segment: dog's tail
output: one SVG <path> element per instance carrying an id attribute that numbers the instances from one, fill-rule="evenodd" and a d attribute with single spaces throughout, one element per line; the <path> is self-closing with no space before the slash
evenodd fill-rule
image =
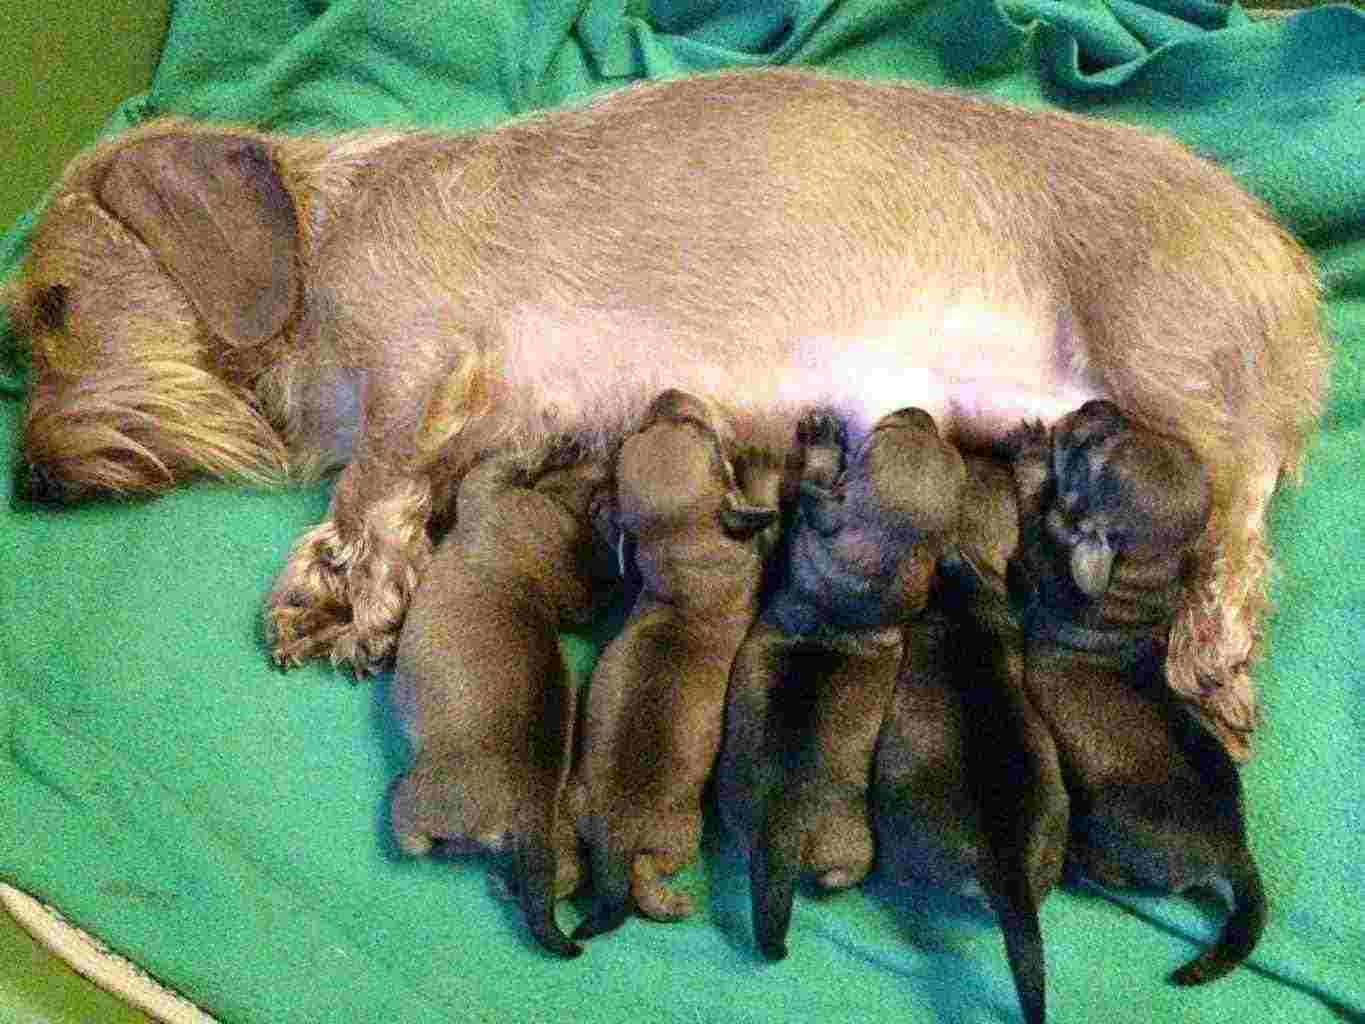
<path id="1" fill-rule="evenodd" d="M 1034 895 L 1023 872 L 1011 872 L 1000 887 L 987 886 L 991 902 L 997 914 L 1002 929 L 1006 953 L 1025 1021 L 1029 1024 L 1042 1024 L 1045 1020 L 1045 963 L 1040 923 Z"/>
<path id="2" fill-rule="evenodd" d="M 1216 944 L 1171 975 L 1171 981 L 1178 985 L 1189 986 L 1206 983 L 1227 974 L 1249 956 L 1262 934 L 1267 919 L 1267 900 L 1260 874 L 1249 852 L 1243 851 L 1242 859 L 1230 878 L 1233 897 L 1233 910 Z"/>
<path id="3" fill-rule="evenodd" d="M 601 816 L 595 815 L 590 817 L 584 838 L 587 846 L 594 894 L 593 909 L 573 932 L 573 939 L 584 940 L 612 931 L 621 926 L 630 915 L 632 906 L 630 869 L 633 858 L 631 849 L 619 830 L 610 828 Z"/>
<path id="4" fill-rule="evenodd" d="M 539 944 L 551 953 L 567 959 L 579 956 L 584 949 L 563 933 L 555 917 L 557 865 L 557 851 L 553 843 L 555 826 L 553 810 L 537 829 L 519 839 L 513 854 L 518 897 L 528 927 Z"/>
<path id="5" fill-rule="evenodd" d="M 800 874 L 805 833 L 796 824 L 767 817 L 764 822 L 750 855 L 749 869 L 750 877 L 752 919 L 758 949 L 768 960 L 784 960 L 788 952 L 786 941 L 793 909 L 796 884 Z"/>

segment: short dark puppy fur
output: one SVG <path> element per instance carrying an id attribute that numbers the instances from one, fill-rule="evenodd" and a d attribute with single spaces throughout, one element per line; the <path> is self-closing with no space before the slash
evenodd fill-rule
<path id="1" fill-rule="evenodd" d="M 1225 880 L 1231 886 L 1233 909 L 1217 944 L 1173 974 L 1176 984 L 1198 984 L 1226 974 L 1250 954 L 1264 926 L 1267 905 L 1259 874 L 1247 845 L 1237 770 L 1223 748 L 1167 689 L 1163 671 L 1168 633 L 1211 501 L 1207 474 L 1188 446 L 1137 428 L 1110 402 L 1091 402 L 1062 420 L 1049 436 L 1040 428 L 1024 428 L 1014 438 L 1022 543 L 1009 571 L 1011 588 L 1023 604 L 1027 643 L 1027 690 L 1055 737 L 1071 801 L 1070 855 L 1091 878 L 1105 884 L 1134 884 L 1172 892 Z"/>
<path id="2" fill-rule="evenodd" d="M 586 619 L 593 607 L 595 585 L 609 579 L 612 560 L 592 527 L 592 505 L 607 483 L 607 463 L 593 460 L 549 469 L 534 482 L 515 457 L 496 457 L 473 468 L 459 488 L 456 526 L 439 547 L 417 592 L 399 641 L 393 698 L 415 747 L 415 763 L 396 783 L 391 798 L 392 826 L 400 846 L 409 854 L 425 854 L 436 840 L 511 854 L 515 886 L 530 930 L 545 948 L 566 958 L 582 952 L 560 929 L 554 918 L 554 900 L 574 890 L 582 873 L 571 817 L 561 807 L 572 751 L 576 696 L 557 645 L 561 628 Z"/>
<path id="3" fill-rule="evenodd" d="M 666 889 L 662 880 L 696 858 L 701 836 L 703 790 L 712 773 L 720 741 L 724 697 L 734 655 L 756 614 L 765 559 L 776 539 L 781 472 L 778 460 L 752 452 L 732 466 L 728 428 L 710 403 L 672 389 L 656 398 L 639 430 L 625 440 L 615 461 L 615 505 L 617 525 L 632 545 L 640 588 L 623 631 L 605 648 L 591 678 L 583 722 L 583 746 L 573 784 L 586 809 L 578 829 L 590 852 L 595 905 L 573 937 L 586 938 L 617 928 L 633 909 L 654 920 L 676 920 L 692 912 L 689 896 Z"/>
<path id="4" fill-rule="evenodd" d="M 944 556 L 929 609 L 904 627 L 904 660 L 877 742 L 870 802 L 879 875 L 894 883 L 928 883 L 969 892 L 979 887 L 999 917 L 1025 1020 L 1035 1024 L 1045 1019 L 1044 959 L 1037 909 L 1060 878 L 1067 842 L 1067 797 L 1051 733 L 1023 692 L 1024 640 L 1005 596 L 1005 568 L 1019 537 L 1013 477 L 1007 464 L 969 457 L 959 536 L 960 557 Z"/>
<path id="5" fill-rule="evenodd" d="M 831 480 L 843 454 L 843 431 L 835 417 L 817 412 L 802 423 L 807 463 L 796 520 L 788 533 L 783 579 L 738 653 L 731 677 L 717 793 L 722 816 L 749 854 L 754 929 L 759 949 L 770 959 L 785 957 L 795 885 L 801 870 L 810 871 L 825 889 L 842 889 L 858 883 L 873 866 L 873 845 L 867 803 L 873 748 L 902 655 L 901 623 L 925 608 L 936 565 L 955 532 L 964 479 L 962 457 L 940 437 L 932 418 L 921 410 L 903 410 L 882 418 L 836 480 Z"/>

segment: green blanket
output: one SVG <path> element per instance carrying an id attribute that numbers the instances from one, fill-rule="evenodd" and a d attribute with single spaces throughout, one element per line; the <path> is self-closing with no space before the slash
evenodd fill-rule
<path id="1" fill-rule="evenodd" d="M 531 945 L 516 909 L 488 892 L 482 863 L 402 860 L 386 832 L 383 794 L 408 755 L 386 703 L 388 679 L 357 685 L 319 665 L 283 676 L 267 667 L 258 609 L 295 536 L 326 512 L 328 486 L 272 495 L 203 484 L 156 501 L 52 513 L 0 509 L 0 878 L 33 893 L 227 1022 L 566 1021 L 998 1021 L 1018 1018 L 998 933 L 988 915 L 935 893 L 870 883 L 859 893 L 797 902 L 790 960 L 769 966 L 752 949 L 743 866 L 712 818 L 703 864 L 686 876 L 702 908 L 692 920 L 667 927 L 634 920 L 572 962 L 554 961 Z M 1281 565 L 1269 655 L 1256 672 L 1265 718 L 1245 780 L 1251 832 L 1272 900 L 1272 921 L 1249 966 L 1202 990 L 1176 990 L 1162 979 L 1215 934 L 1224 914 L 1219 905 L 1086 889 L 1061 891 L 1044 906 L 1052 1018 L 1058 1022 L 1365 1020 L 1365 625 L 1365 507 L 1361 463 L 1365 378 L 1365 14 L 1342 5 L 1263 23 L 1201 0 L 943 0 L 920 6 L 883 0 L 540 0 L 534 3 L 245 0 L 175 6 L 165 54 L 149 93 L 126 102 L 110 130 L 168 112 L 304 130 L 393 122 L 477 126 L 639 78 L 764 62 L 813 64 L 850 75 L 910 78 L 1154 125 L 1221 161 L 1274 206 L 1319 258 L 1338 355 L 1329 414 L 1300 490 L 1280 496 L 1272 516 Z M 10 447 L 21 411 L 22 359 L 0 381 L 0 424 Z M 7 240 L 6 271 L 22 248 L 22 226 Z M 582 637 L 571 645 L 584 666 L 592 646 Z M 9 455 L 0 460 L 0 486 L 9 491 Z"/>

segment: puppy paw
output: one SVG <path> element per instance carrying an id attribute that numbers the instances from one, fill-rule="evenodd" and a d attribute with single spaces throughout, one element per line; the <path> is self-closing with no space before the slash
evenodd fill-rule
<path id="1" fill-rule="evenodd" d="M 847 441 L 847 430 L 842 420 L 827 409 L 815 409 L 806 413 L 798 422 L 796 436 L 802 459 L 801 481 L 829 489 L 843 470 Z"/>
<path id="2" fill-rule="evenodd" d="M 851 888 L 861 882 L 868 873 L 868 869 L 837 868 L 818 876 L 815 881 L 821 889 L 827 892 L 837 892 Z"/>
<path id="3" fill-rule="evenodd" d="M 1032 507 L 1042 494 L 1050 478 L 1052 466 L 1052 445 L 1050 433 L 1040 420 L 1022 422 L 1007 434 L 997 449 L 1011 464 L 1014 477 L 1016 494 L 1022 507 Z"/>
<path id="4" fill-rule="evenodd" d="M 636 888 L 634 895 L 638 912 L 648 919 L 660 922 L 672 922 L 684 919 L 694 913 L 694 903 L 690 896 L 684 893 L 672 891 L 661 884 L 655 883 Z"/>
<path id="5" fill-rule="evenodd" d="M 671 890 L 664 885 L 663 877 L 683 865 L 675 858 L 657 858 L 648 854 L 636 856 L 632 872 L 631 891 L 636 910 L 643 916 L 654 921 L 669 922 L 680 920 L 689 916 L 695 911 L 691 897 L 684 893 Z"/>
<path id="6" fill-rule="evenodd" d="M 843 449 L 847 443 L 847 432 L 844 424 L 838 416 L 826 409 L 814 409 L 803 415 L 797 424 L 797 442 L 804 447 L 823 447 Z"/>
<path id="7" fill-rule="evenodd" d="M 1041 463 L 1045 468 L 1051 459 L 1051 437 L 1049 431 L 1040 420 L 1024 421 L 1008 432 L 998 444 L 998 452 L 1017 466 L 1021 464 L 1031 466 Z"/>

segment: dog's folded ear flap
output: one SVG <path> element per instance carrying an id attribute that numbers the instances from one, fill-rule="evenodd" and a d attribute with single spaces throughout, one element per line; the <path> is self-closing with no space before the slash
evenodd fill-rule
<path id="1" fill-rule="evenodd" d="M 1097 599 L 1103 595 L 1108 586 L 1115 556 L 1114 549 L 1106 537 L 1083 536 L 1076 544 L 1071 553 L 1070 562 L 1071 574 L 1076 585 L 1088 598 Z"/>
<path id="2" fill-rule="evenodd" d="M 233 347 L 262 343 L 280 332 L 292 314 L 299 290 L 298 265 L 299 230 L 296 212 L 263 142 L 238 136 L 184 132 L 149 138 L 116 152 L 97 190 L 97 200 L 150 248 L 214 334 Z"/>
<path id="3" fill-rule="evenodd" d="M 723 499 L 720 514 L 721 524 L 728 535 L 742 539 L 751 538 L 776 521 L 780 514 L 777 508 L 746 503 L 738 492 L 732 491 L 726 493 Z"/>

